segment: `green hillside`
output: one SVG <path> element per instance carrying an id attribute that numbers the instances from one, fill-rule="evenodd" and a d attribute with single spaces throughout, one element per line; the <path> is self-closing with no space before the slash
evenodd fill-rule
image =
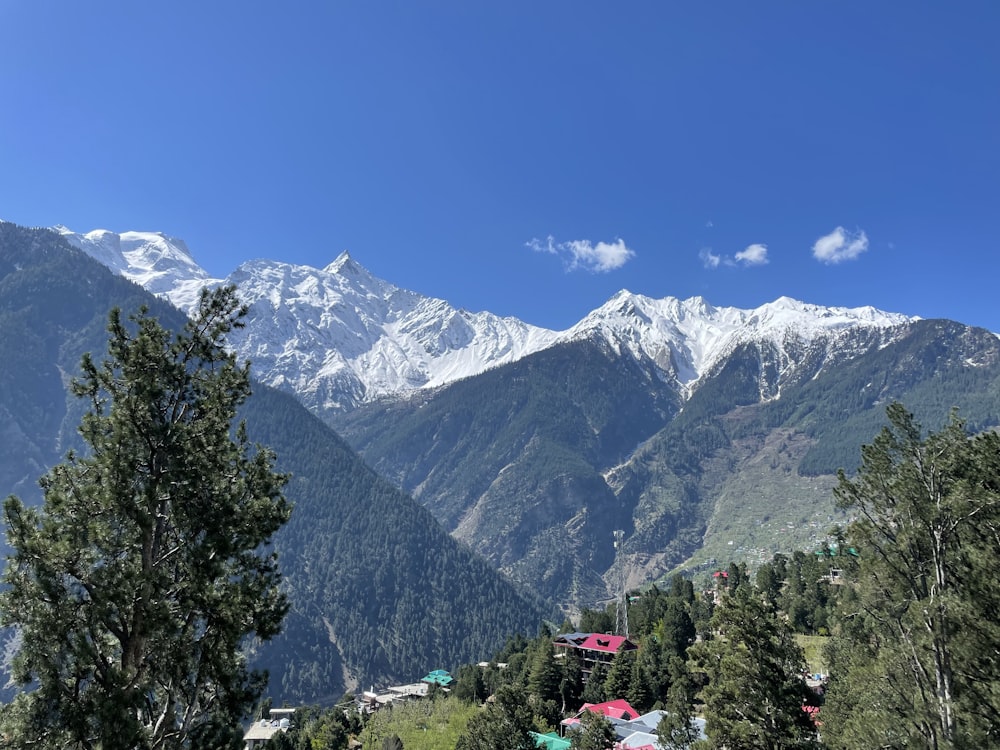
<path id="1" fill-rule="evenodd" d="M 511 632 L 534 633 L 547 610 L 514 588 L 473 552 L 451 539 L 426 510 L 370 470 L 343 441 L 293 399 L 257 384 L 244 412 L 251 438 L 275 449 L 281 469 L 293 474 L 286 495 L 295 507 L 292 519 L 274 540 L 293 605 L 282 636 L 256 651 L 255 660 L 272 671 L 271 692 L 278 700 L 309 701 L 337 698 L 348 688 L 384 679 L 411 679 L 416 672 L 482 658 L 496 649 Z M 67 397 L 66 386 L 78 369 L 81 353 L 105 351 L 107 312 L 113 305 L 128 311 L 145 304 L 165 327 L 181 327 L 184 315 L 72 248 L 51 231 L 0 223 L 0 382 L 0 412 L 4 450 L 0 452 L 0 494 L 16 493 L 27 502 L 40 502 L 36 479 L 75 445 L 82 405 Z"/>
<path id="2" fill-rule="evenodd" d="M 607 600 L 619 575 L 636 586 L 680 569 L 697 572 L 718 561 L 736 559 L 755 565 L 777 552 L 813 547 L 826 538 L 831 527 L 846 520 L 834 507 L 832 489 L 837 468 L 854 471 L 863 445 L 884 425 L 884 408 L 901 399 L 929 429 L 941 425 L 955 406 L 977 431 L 997 425 L 1000 412 L 1000 343 L 992 333 L 948 321 L 920 321 L 889 332 L 850 332 L 837 342 L 851 356 L 831 356 L 825 346 L 803 351 L 796 375 L 777 384 L 781 355 L 772 345 L 753 343 L 734 350 L 679 409 L 676 394 L 631 358 L 590 341 L 570 343 L 408 401 L 373 405 L 341 419 L 342 432 L 377 470 L 407 488 L 449 528 L 522 583 L 569 609 Z M 611 530 L 625 530 L 625 543 L 616 556 L 611 546 Z"/>
<path id="3" fill-rule="evenodd" d="M 679 408 L 679 397 L 648 367 L 613 351 L 605 344 L 585 341 L 555 347 L 431 393 L 393 404 L 376 404 L 340 418 L 336 426 L 375 469 L 414 494 L 446 527 L 500 568 L 544 597 L 570 608 L 608 596 L 602 576 L 613 560 L 612 530 L 631 523 L 627 509 L 619 503 L 607 484 L 602 473 L 625 460 L 636 445 L 665 426 Z"/>

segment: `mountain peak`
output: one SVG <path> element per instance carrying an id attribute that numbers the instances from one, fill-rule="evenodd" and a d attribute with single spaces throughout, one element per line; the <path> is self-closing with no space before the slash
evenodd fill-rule
<path id="1" fill-rule="evenodd" d="M 52 228 L 72 245 L 120 274 L 144 287 L 153 294 L 167 299 L 181 309 L 190 310 L 196 305 L 201 288 L 219 283 L 194 261 L 185 242 L 161 232 L 146 232 L 130 231 L 119 233 L 100 228 L 81 235 L 60 224 Z"/>
<path id="2" fill-rule="evenodd" d="M 746 344 L 784 349 L 787 341 L 820 344 L 854 327 L 887 328 L 910 320 L 868 307 L 852 309 L 816 306 L 784 296 L 751 310 L 713 306 L 701 296 L 651 298 L 623 289 L 568 330 L 556 332 L 486 313 L 459 313 L 449 303 L 402 289 L 372 275 L 345 250 L 323 269 L 264 260 L 242 264 L 226 281 L 238 285 L 242 299 L 252 307 L 248 325 L 229 341 L 241 356 L 251 359 L 260 380 L 298 393 L 312 408 L 342 410 L 379 397 L 444 385 L 564 342 L 596 337 L 640 360 L 650 361 L 682 391 L 690 393 L 703 376 L 739 346 Z M 218 283 L 193 262 L 185 244 L 162 233 L 94 231 L 82 236 L 60 226 L 57 232 L 104 264 L 190 311 L 201 288 Z"/>
<path id="3" fill-rule="evenodd" d="M 356 262 L 353 261 L 349 251 L 345 249 L 337 256 L 337 258 L 323 269 L 325 272 L 334 274 L 339 273 L 347 266 L 355 267 L 346 270 L 354 270 L 357 266 Z"/>

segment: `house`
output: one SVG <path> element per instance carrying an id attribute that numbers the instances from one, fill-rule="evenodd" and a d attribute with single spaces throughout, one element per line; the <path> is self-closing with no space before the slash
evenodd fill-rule
<path id="1" fill-rule="evenodd" d="M 247 730 L 244 735 L 244 750 L 252 750 L 263 747 L 273 736 L 280 732 L 287 732 L 291 725 L 291 719 L 295 711 L 295 708 L 271 708 L 268 716 L 255 721 Z"/>
<path id="2" fill-rule="evenodd" d="M 653 711 L 640 715 L 624 700 L 617 700 L 599 704 L 585 704 L 577 715 L 560 723 L 564 731 L 579 722 L 579 717 L 586 710 L 600 713 L 606 717 L 613 727 L 616 737 L 615 750 L 683 750 L 679 748 L 665 748 L 659 744 L 656 732 L 657 727 L 666 712 L 662 711 Z M 696 718 L 691 721 L 700 739 L 706 739 L 705 719 Z"/>
<path id="3" fill-rule="evenodd" d="M 682 750 L 678 748 L 665 748 L 659 744 L 656 732 L 657 727 L 666 712 L 658 710 L 649 712 L 629 721 L 611 719 L 617 739 L 616 750 L 645 750 L 650 747 L 654 750 Z M 694 718 L 691 723 L 696 732 L 698 739 L 708 739 L 705 730 L 705 720 L 701 718 Z"/>
<path id="4" fill-rule="evenodd" d="M 584 703 L 580 710 L 572 717 L 565 719 L 560 723 L 563 733 L 569 728 L 581 722 L 579 717 L 587 711 L 600 714 L 610 720 L 619 720 L 630 721 L 635 719 L 641 714 L 624 699 L 619 699 L 598 704 Z"/>
<path id="5" fill-rule="evenodd" d="M 362 713 L 371 713 L 386 705 L 426 697 L 429 691 L 429 683 L 422 681 L 421 682 L 387 687 L 383 692 L 378 692 L 373 688 L 362 693 L 359 709 Z"/>
<path id="6" fill-rule="evenodd" d="M 376 691 L 374 686 L 369 690 L 364 691 L 359 702 L 359 710 L 363 713 L 371 713 L 386 705 L 399 702 L 426 697 L 434 685 L 445 690 L 454 682 L 454 678 L 445 670 L 437 669 L 424 676 L 419 682 L 402 685 L 391 686 L 380 692 Z"/>
<path id="7" fill-rule="evenodd" d="M 575 653 L 581 657 L 584 682 L 588 680 L 594 668 L 600 663 L 609 665 L 617 653 L 637 650 L 638 646 L 627 638 L 619 635 L 594 633 L 581 633 L 577 632 L 558 635 L 552 642 L 559 656 L 561 649 L 562 654 Z"/>
<path id="8" fill-rule="evenodd" d="M 454 678 L 446 670 L 438 669 L 431 672 L 420 680 L 429 685 L 436 685 L 443 688 L 446 688 L 454 682 Z"/>

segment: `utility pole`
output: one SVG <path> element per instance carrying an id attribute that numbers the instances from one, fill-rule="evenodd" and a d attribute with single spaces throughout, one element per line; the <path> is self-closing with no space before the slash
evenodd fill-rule
<path id="1" fill-rule="evenodd" d="M 628 601 L 626 583 L 626 567 L 623 560 L 619 557 L 623 548 L 624 530 L 614 530 L 614 538 L 615 560 L 613 564 L 619 569 L 616 578 L 617 587 L 616 624 L 615 633 L 629 638 L 628 612 Z"/>

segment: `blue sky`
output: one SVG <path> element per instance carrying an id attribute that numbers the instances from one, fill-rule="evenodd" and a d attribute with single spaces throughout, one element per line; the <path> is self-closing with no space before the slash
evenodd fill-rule
<path id="1" fill-rule="evenodd" d="M 753 307 L 784 295 L 819 304 L 876 307 L 926 317 L 947 317 L 999 331 L 1000 225 L 1000 2 L 680 2 L 339 2 L 76 2 L 0 0 L 0 218 L 23 224 L 163 232 L 185 239 L 199 264 L 223 276 L 245 260 L 263 257 L 323 267 L 345 249 L 380 278 L 472 310 L 488 310 L 551 328 L 566 328 L 622 288 L 656 297 L 701 295 L 715 305 Z"/>

